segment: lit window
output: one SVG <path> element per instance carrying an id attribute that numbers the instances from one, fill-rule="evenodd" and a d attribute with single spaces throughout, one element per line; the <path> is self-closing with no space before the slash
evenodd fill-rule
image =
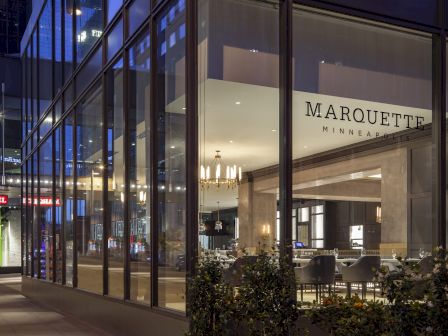
<path id="1" fill-rule="evenodd" d="M 181 24 L 183 25 L 180 25 L 179 30 L 179 39 L 181 39 L 185 38 L 186 34 L 185 24 Z"/>
<path id="2" fill-rule="evenodd" d="M 175 45 L 176 41 L 176 36 L 175 32 L 171 34 L 169 40 L 169 46 L 172 47 Z"/>

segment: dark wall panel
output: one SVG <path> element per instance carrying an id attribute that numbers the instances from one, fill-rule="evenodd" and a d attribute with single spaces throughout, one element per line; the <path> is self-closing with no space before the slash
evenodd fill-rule
<path id="1" fill-rule="evenodd" d="M 395 1 L 387 0 L 364 1 L 354 0 L 327 0 L 320 2 L 335 4 L 344 6 L 388 17 L 391 17 L 416 23 L 432 26 L 437 26 L 437 0 L 393 0 Z"/>

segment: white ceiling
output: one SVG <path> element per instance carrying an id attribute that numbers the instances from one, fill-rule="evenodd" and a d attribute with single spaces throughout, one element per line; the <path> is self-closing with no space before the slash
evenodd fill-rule
<path id="1" fill-rule="evenodd" d="M 244 172 L 250 171 L 278 164 L 279 156 L 279 92 L 277 88 L 211 79 L 208 79 L 201 83 L 199 90 L 199 121 L 200 163 L 206 165 L 211 163 L 216 150 L 220 150 L 224 164 L 241 166 Z M 293 155 L 294 159 L 300 158 L 374 138 L 377 131 L 382 135 L 386 132 L 395 132 L 403 130 L 405 126 L 395 127 L 386 127 L 379 125 L 362 124 L 338 120 L 310 117 L 306 116 L 306 101 L 310 101 L 314 104 L 322 102 L 322 112 L 326 111 L 325 107 L 332 103 L 337 114 L 339 105 L 348 106 L 352 109 L 360 107 L 364 110 L 368 109 L 398 113 L 425 116 L 425 123 L 429 122 L 430 111 L 408 107 L 309 93 L 295 91 L 293 95 L 293 131 L 294 137 Z M 237 190 L 216 191 L 212 188 L 206 191 L 202 201 L 205 211 L 215 209 L 218 200 L 223 208 L 237 206 Z M 171 112 L 184 113 L 184 98 L 180 97 L 166 108 Z M 335 183 L 356 178 L 364 178 L 373 172 L 355 172 L 360 177 L 352 176 L 334 177 Z M 323 125 L 329 128 L 329 132 L 323 132 Z M 318 181 L 309 181 L 310 184 L 320 185 Z M 301 189 L 306 186 L 295 186 L 294 189 Z M 345 129 L 344 134 L 340 134 L 340 128 Z M 354 134 L 349 134 L 349 129 L 353 130 Z M 323 181 L 329 177 L 322 177 Z M 335 133 L 331 132 L 334 126 Z"/>

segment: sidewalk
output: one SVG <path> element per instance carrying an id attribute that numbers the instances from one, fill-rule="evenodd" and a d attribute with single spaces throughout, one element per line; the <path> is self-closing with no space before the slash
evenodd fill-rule
<path id="1" fill-rule="evenodd" d="M 47 336 L 62 335 L 72 336 L 77 335 L 83 335 L 91 336 L 96 335 L 107 336 L 108 334 L 93 328 L 79 321 L 43 307 L 32 302 L 20 293 L 21 283 L 21 279 L 20 275 L 0 275 L 0 335 L 10 336 L 15 335 L 43 335 Z"/>

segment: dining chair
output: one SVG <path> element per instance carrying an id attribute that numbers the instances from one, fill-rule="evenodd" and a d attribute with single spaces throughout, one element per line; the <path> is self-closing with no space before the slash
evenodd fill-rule
<path id="1" fill-rule="evenodd" d="M 303 293 L 304 285 L 314 285 L 316 290 L 316 301 L 319 301 L 322 287 L 323 284 L 328 286 L 329 294 L 331 291 L 331 286 L 334 282 L 335 272 L 335 265 L 336 261 L 334 255 L 321 255 L 319 256 L 314 256 L 306 266 L 300 267 L 295 267 L 294 270 L 297 283 L 300 285 L 301 296 L 301 300 L 303 303 Z"/>
<path id="2" fill-rule="evenodd" d="M 361 283 L 362 287 L 361 293 L 364 300 L 367 290 L 367 282 L 374 282 L 377 272 L 380 268 L 381 264 L 381 260 L 380 256 L 361 256 L 356 262 L 349 266 L 345 266 L 341 267 L 342 278 L 342 282 L 345 282 L 347 285 L 347 293 L 350 298 L 351 294 L 351 283 Z M 375 289 L 374 291 L 374 297 L 375 295 Z"/>

